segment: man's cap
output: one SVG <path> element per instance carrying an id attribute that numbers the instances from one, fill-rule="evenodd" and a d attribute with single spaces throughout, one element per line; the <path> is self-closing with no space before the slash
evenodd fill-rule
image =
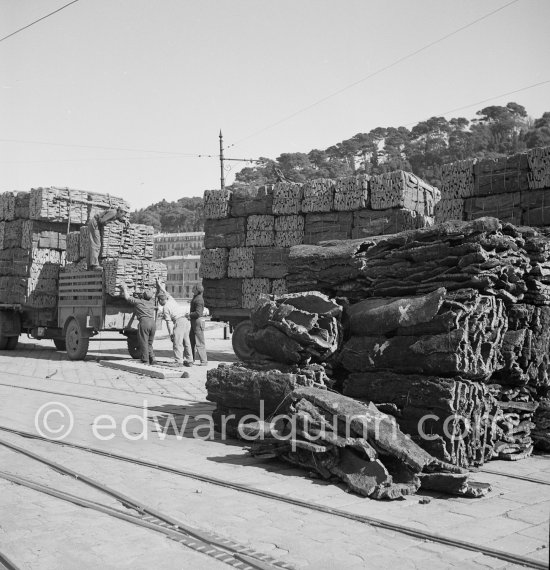
<path id="1" fill-rule="evenodd" d="M 159 293 L 157 297 L 160 300 L 165 300 L 167 299 L 167 295 L 164 293 Z"/>

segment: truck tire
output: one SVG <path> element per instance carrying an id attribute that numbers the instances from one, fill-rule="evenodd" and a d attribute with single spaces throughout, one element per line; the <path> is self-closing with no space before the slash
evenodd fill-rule
<path id="1" fill-rule="evenodd" d="M 17 347 L 19 341 L 19 337 L 17 336 L 12 336 L 7 338 L 6 349 L 7 350 L 15 350 Z"/>
<path id="2" fill-rule="evenodd" d="M 53 341 L 57 351 L 66 351 L 67 349 L 66 340 L 62 338 L 54 338 Z"/>
<path id="3" fill-rule="evenodd" d="M 13 350 L 17 347 L 20 328 L 19 325 L 19 316 L 9 311 L 0 311 L 0 350 Z"/>
<path id="4" fill-rule="evenodd" d="M 130 355 L 133 359 L 141 359 L 141 352 L 138 340 L 136 335 L 129 335 L 127 338 L 127 343 L 128 351 Z"/>
<path id="5" fill-rule="evenodd" d="M 67 326 L 65 338 L 66 344 L 67 355 L 70 360 L 81 360 L 85 359 L 89 345 L 89 337 L 84 332 L 80 324 L 76 319 L 72 319 Z"/>
<path id="6" fill-rule="evenodd" d="M 254 349 L 248 345 L 247 338 L 248 333 L 252 331 L 252 323 L 250 319 L 247 319 L 240 322 L 233 328 L 232 339 L 232 345 L 235 355 L 241 360 L 247 361 L 252 359 L 257 355 Z"/>

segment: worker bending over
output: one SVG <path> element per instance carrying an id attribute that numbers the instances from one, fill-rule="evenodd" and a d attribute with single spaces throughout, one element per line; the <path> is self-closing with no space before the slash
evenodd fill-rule
<path id="1" fill-rule="evenodd" d="M 175 361 L 174 366 L 193 366 L 193 359 L 189 335 L 190 329 L 190 323 L 182 306 L 180 306 L 166 290 L 157 277 L 157 284 L 159 291 L 157 298 L 160 306 L 159 315 L 166 321 L 169 334 L 172 341 Z"/>
<path id="2" fill-rule="evenodd" d="M 153 344 L 156 331 L 155 306 L 155 299 L 154 294 L 149 291 L 144 292 L 141 299 L 130 296 L 127 286 L 124 282 L 122 286 L 124 297 L 134 308 L 134 313 L 139 322 L 138 329 L 138 340 L 141 360 L 143 363 L 152 365 L 156 363 L 153 348 Z"/>
<path id="3" fill-rule="evenodd" d="M 194 285 L 192 289 L 193 297 L 190 304 L 190 313 L 188 314 L 191 324 L 190 341 L 193 358 L 198 355 L 202 367 L 207 365 L 207 356 L 205 344 L 204 322 L 203 317 L 204 310 L 203 285 Z"/>
<path id="4" fill-rule="evenodd" d="M 101 249 L 101 229 L 108 223 L 117 220 L 123 222 L 127 228 L 130 223 L 127 217 L 127 213 L 122 207 L 108 209 L 103 212 L 95 214 L 88 223 L 88 235 L 89 243 L 87 259 L 87 266 L 88 270 L 98 269 L 99 265 L 99 257 Z"/>

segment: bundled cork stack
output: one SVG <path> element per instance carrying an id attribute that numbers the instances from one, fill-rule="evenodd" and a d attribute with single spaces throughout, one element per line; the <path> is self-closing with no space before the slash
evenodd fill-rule
<path id="1" fill-rule="evenodd" d="M 128 258 L 151 260 L 153 256 L 154 239 L 153 238 L 154 230 L 152 226 L 140 224 L 130 224 L 127 228 L 121 221 L 113 221 L 106 225 L 102 230 L 102 244 L 101 257 L 105 258 L 118 256 Z"/>
<path id="2" fill-rule="evenodd" d="M 334 211 L 354 211 L 363 209 L 368 207 L 369 203 L 369 183 L 370 177 L 366 176 L 358 176 L 338 179 L 334 181 Z"/>
<path id="3" fill-rule="evenodd" d="M 471 220 L 481 217 L 492 216 L 515 225 L 542 226 L 550 226 L 550 146 L 532 149 L 510 156 L 491 159 L 479 159 L 459 161 L 441 166 L 436 173 L 440 181 L 441 199 L 435 210 L 436 221 L 441 222 L 454 219 L 463 220 Z"/>
<path id="4" fill-rule="evenodd" d="M 14 191 L 12 192 L 5 192 L 0 195 L 0 219 L 6 221 L 11 221 L 17 219 L 29 219 L 29 208 L 30 194 L 27 192 L 18 192 Z"/>
<path id="5" fill-rule="evenodd" d="M 394 233 L 406 229 L 424 228 L 433 224 L 433 211 L 439 195 L 437 190 L 411 174 L 400 171 L 371 179 L 365 176 L 350 177 L 337 180 L 319 179 L 302 184 L 283 182 L 252 189 L 222 190 L 209 190 L 204 193 L 205 215 L 205 250 L 225 248 L 229 261 L 226 273 L 222 273 L 224 265 L 218 265 L 219 255 L 205 256 L 204 262 L 217 264 L 205 269 L 202 275 L 207 280 L 222 279 L 233 294 L 239 284 L 227 282 L 232 279 L 269 279 L 267 293 L 286 291 L 286 284 L 282 282 L 287 272 L 286 266 L 289 247 L 306 243 L 315 244 L 321 241 Z M 211 307 L 220 296 L 223 285 L 207 281 L 205 291 L 206 301 Z M 240 285 L 246 287 L 246 294 L 241 290 L 241 301 L 255 291 L 266 291 L 266 282 L 250 282 L 240 281 Z M 275 248 L 277 261 L 271 264 L 266 263 L 267 255 L 251 251 L 264 248 Z M 375 204 L 371 204 L 372 183 L 374 187 Z M 263 266 L 257 269 L 257 263 L 261 258 Z M 246 306 L 254 305 L 252 299 Z"/>
<path id="6" fill-rule="evenodd" d="M 274 240 L 274 246 L 286 248 L 296 245 L 302 244 L 304 240 L 305 220 L 303 216 L 299 215 L 287 215 L 283 216 L 276 216 L 274 224 L 275 235 Z"/>
<path id="7" fill-rule="evenodd" d="M 122 199 L 108 195 L 66 188 L 40 187 L 27 192 L 6 192 L 0 195 L 0 302 L 17 303 L 36 309 L 52 309 L 56 308 L 59 273 L 68 260 L 72 269 L 85 270 L 89 244 L 87 224 L 92 217 L 109 209 L 121 207 L 127 212 L 130 206 Z M 117 260 L 109 265 L 106 277 L 110 294 L 121 295 L 120 290 L 115 291 L 117 285 L 124 280 L 134 279 L 138 288 L 152 285 L 157 274 L 163 276 L 163 267 L 149 266 L 153 253 L 153 228 L 136 224 L 126 231 L 122 223 L 115 221 L 106 226 L 104 234 L 104 250 L 101 257 L 133 257 L 136 261 L 133 267 Z"/>
<path id="8" fill-rule="evenodd" d="M 273 246 L 275 243 L 274 216 L 270 215 L 252 215 L 247 218 L 246 239 L 246 246 Z"/>
<path id="9" fill-rule="evenodd" d="M 166 282 L 166 264 L 143 260 L 120 258 L 107 258 L 102 263 L 104 278 L 104 288 L 106 293 L 112 296 L 120 296 L 123 282 L 128 288 L 130 294 L 136 292 L 140 293 L 146 290 L 156 289 L 156 278 L 159 278 L 162 282 Z"/>
<path id="10" fill-rule="evenodd" d="M 229 217 L 229 200 L 230 192 L 224 189 L 222 190 L 207 190 L 204 192 L 203 205 L 205 218 L 210 219 L 221 219 Z"/>
<path id="11" fill-rule="evenodd" d="M 439 190 L 410 173 L 402 171 L 396 171 L 372 177 L 370 181 L 370 199 L 372 210 L 383 210 L 393 208 L 403 208 L 415 211 L 433 217 L 435 204 L 441 199 Z"/>
<path id="12" fill-rule="evenodd" d="M 77 262 L 81 259 L 80 250 L 80 231 L 74 231 L 67 234 L 67 240 L 66 258 L 68 262 Z"/>
<path id="13" fill-rule="evenodd" d="M 330 212 L 333 210 L 334 200 L 335 181 L 331 179 L 317 179 L 304 183 L 302 190 L 302 196 L 301 211 L 304 213 L 313 213 Z"/>
<path id="14" fill-rule="evenodd" d="M 233 278 L 254 278 L 254 255 L 255 253 L 254 248 L 248 247 L 243 247 L 241 248 L 233 248 L 229 250 L 227 272 L 228 277 Z"/>
<path id="15" fill-rule="evenodd" d="M 527 156 L 529 167 L 528 180 L 530 189 L 539 189 L 550 188 L 550 147 L 534 148 Z"/>
<path id="16" fill-rule="evenodd" d="M 228 269 L 228 250 L 224 248 L 214 248 L 210 249 L 203 249 L 201 252 L 199 275 L 202 279 L 220 279 L 227 275 Z"/>

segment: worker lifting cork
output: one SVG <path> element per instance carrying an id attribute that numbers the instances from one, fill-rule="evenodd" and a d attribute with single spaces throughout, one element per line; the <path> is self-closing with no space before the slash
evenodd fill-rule
<path id="1" fill-rule="evenodd" d="M 136 298 L 130 295 L 126 284 L 122 283 L 123 294 L 125 298 L 134 308 L 134 314 L 138 321 L 138 340 L 141 360 L 143 363 L 152 365 L 156 363 L 153 348 L 153 343 L 156 331 L 156 321 L 155 314 L 156 310 L 155 299 L 155 295 L 152 291 L 147 290 L 142 293 L 141 298 Z"/>
<path id="2" fill-rule="evenodd" d="M 99 258 L 101 247 L 101 229 L 108 223 L 117 220 L 123 222 L 127 228 L 130 223 L 127 216 L 128 212 L 119 206 L 118 208 L 112 208 L 92 216 L 88 224 L 89 242 L 87 261 L 87 266 L 88 270 L 93 270 L 99 268 Z"/>

